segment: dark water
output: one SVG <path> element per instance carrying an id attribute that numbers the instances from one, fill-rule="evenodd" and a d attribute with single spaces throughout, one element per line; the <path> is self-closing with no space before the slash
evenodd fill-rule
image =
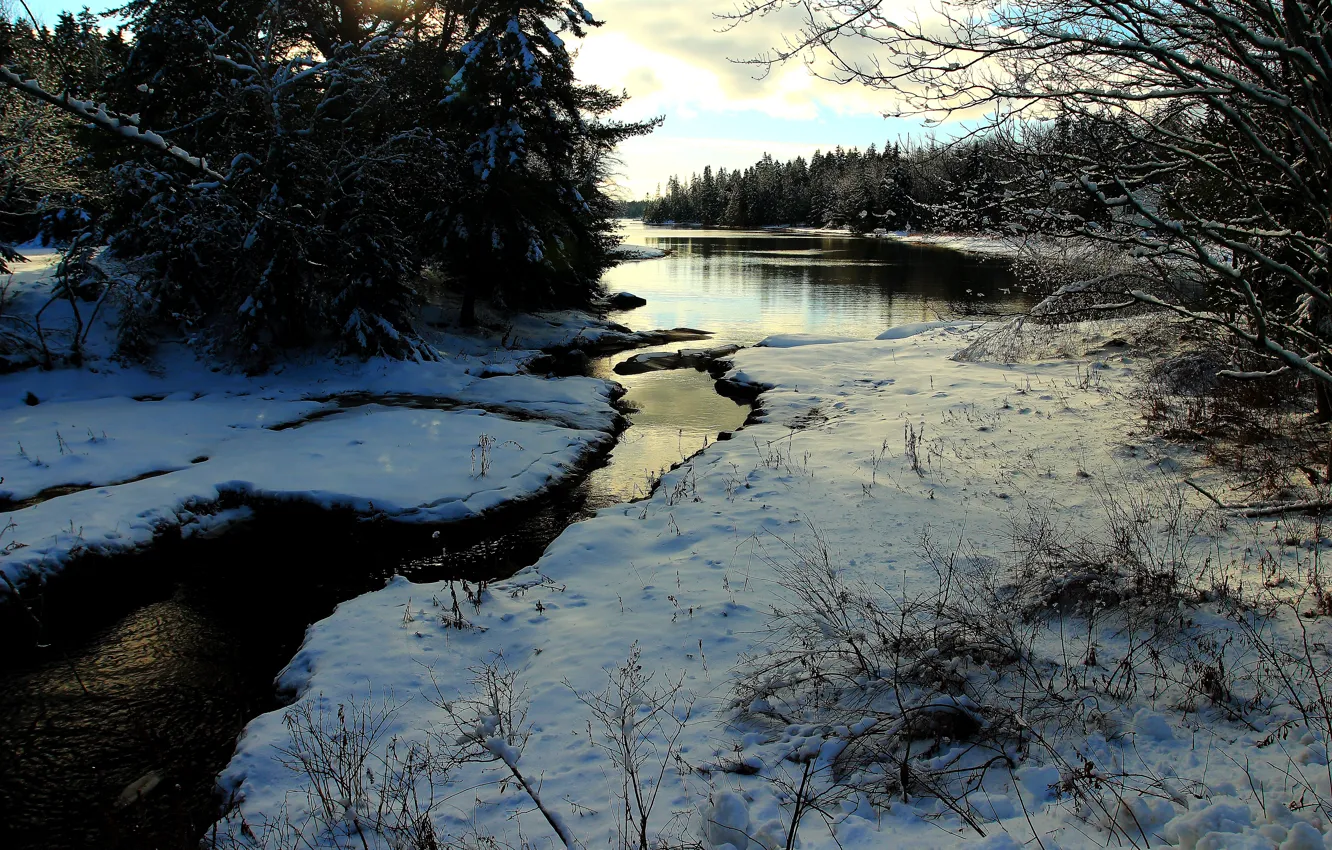
<path id="1" fill-rule="evenodd" d="M 592 373 L 624 383 L 631 422 L 605 465 L 541 505 L 489 523 L 434 529 L 366 523 L 352 516 L 284 506 L 217 540 L 168 542 L 147 555 L 71 568 L 34 600 L 36 621 L 11 628 L 0 654 L 0 848 L 105 848 L 192 847 L 218 814 L 212 779 L 226 763 L 245 721 L 282 704 L 272 679 L 297 650 L 307 624 L 326 616 L 339 602 L 376 588 L 395 573 L 417 580 L 499 578 L 533 562 L 564 528 L 603 507 L 646 494 L 654 474 L 742 423 L 749 409 L 717 395 L 707 374 L 689 370 L 618 377 L 610 369 L 632 352 L 594 362 Z M 933 319 L 967 301 L 1015 310 L 1021 303 L 1004 266 L 941 251 L 837 237 L 648 229 L 633 225 L 628 241 L 673 249 L 669 258 L 627 264 L 607 273 L 607 286 L 646 296 L 649 305 L 619 316 L 633 328 L 692 326 L 716 331 L 716 342 L 752 343 L 773 332 L 871 336 L 895 324 Z M 123 789 L 148 776 L 158 782 L 139 802 L 118 805 Z"/>
<path id="2" fill-rule="evenodd" d="M 533 562 L 564 527 L 590 513 L 586 489 L 558 493 L 540 512 L 519 519 L 438 530 L 365 523 L 353 516 L 287 506 L 260 513 L 255 521 L 217 540 L 167 542 L 147 555 L 76 566 L 49 584 L 42 598 L 41 625 L 9 635 L 0 671 L 0 847 L 190 847 L 218 815 L 212 778 L 226 764 L 245 721 L 282 703 L 271 682 L 298 647 L 307 624 L 328 615 L 337 603 L 382 586 L 395 573 L 418 580 L 495 578 Z M 139 803 L 121 807 L 116 801 L 126 787 L 149 774 L 161 779 Z"/>

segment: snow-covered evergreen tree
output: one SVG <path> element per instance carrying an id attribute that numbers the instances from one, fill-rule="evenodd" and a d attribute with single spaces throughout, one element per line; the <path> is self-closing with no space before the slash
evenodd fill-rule
<path id="1" fill-rule="evenodd" d="M 69 115 L 54 110 L 9 87 L 0 88 L 0 200 L 0 245 L 12 246 L 0 249 L 0 274 L 6 270 L 5 260 L 15 258 L 12 245 L 42 233 L 61 240 L 88 225 L 101 208 L 108 184 L 89 156 L 91 135 L 84 126 Z M 0 18 L 0 65 L 53 91 L 81 99 L 93 94 L 118 67 L 128 49 L 118 32 L 102 33 L 95 17 L 85 10 L 81 14 L 61 13 L 54 29 L 38 28 L 25 14 L 12 20 Z"/>
<path id="2" fill-rule="evenodd" d="M 137 259 L 144 283 L 142 319 L 165 321 L 262 363 L 274 347 L 327 341 L 350 353 L 426 354 L 409 330 L 412 310 L 420 302 L 412 286 L 425 264 L 442 265 L 465 292 L 464 318 L 470 320 L 478 294 L 525 306 L 587 299 L 610 260 L 615 204 L 600 191 L 608 156 L 618 141 L 656 126 L 600 120 L 624 98 L 576 81 L 562 35 L 578 37 L 597 23 L 578 0 L 419 0 L 413 3 L 317 2 L 310 0 L 132 0 L 123 9 L 135 36 L 123 70 L 97 88 L 120 109 L 116 112 L 62 82 L 59 92 L 7 60 L 0 82 L 12 96 L 46 103 L 108 132 L 98 154 L 114 158 L 115 202 L 106 226 L 115 252 Z M 76 46 L 87 34 L 83 19 L 61 19 L 59 44 Z"/>
<path id="3" fill-rule="evenodd" d="M 487 293 L 515 305 L 549 304 L 587 298 L 608 262 L 607 220 L 614 210 L 598 187 L 607 154 L 620 139 L 646 131 L 651 125 L 602 122 L 596 118 L 620 105 L 622 98 L 599 88 L 577 84 L 562 35 L 580 37 L 587 27 L 599 25 L 579 0 L 495 0 L 471 4 L 465 16 L 465 35 L 458 68 L 449 81 L 445 103 L 462 132 L 465 147 L 457 185 L 439 211 L 442 259 L 464 288 L 463 322 L 473 322 L 475 297 Z"/>

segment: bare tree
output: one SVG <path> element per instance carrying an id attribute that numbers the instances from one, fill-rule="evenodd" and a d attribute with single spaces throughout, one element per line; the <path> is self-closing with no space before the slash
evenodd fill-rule
<path id="1" fill-rule="evenodd" d="M 1161 280 L 1193 283 L 1193 290 L 1126 287 L 1121 295 L 1220 326 L 1265 354 L 1274 369 L 1293 369 L 1315 380 L 1324 419 L 1332 416 L 1328 390 L 1332 385 L 1332 292 L 1329 288 L 1329 241 L 1332 237 L 1332 15 L 1327 0 L 946 0 L 908 20 L 897 17 L 900 7 L 877 0 L 747 0 L 728 20 L 737 25 L 766 14 L 799 11 L 804 22 L 782 45 L 751 61 L 766 66 L 798 58 L 826 77 L 892 92 L 896 111 L 940 119 L 969 118 L 973 133 L 1002 132 L 1028 166 L 1019 185 L 1009 186 L 1015 224 L 1052 233 L 1111 241 L 1131 251 Z"/>

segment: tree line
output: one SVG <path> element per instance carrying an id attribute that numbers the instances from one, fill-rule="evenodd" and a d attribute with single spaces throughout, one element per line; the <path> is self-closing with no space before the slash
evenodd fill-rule
<path id="1" fill-rule="evenodd" d="M 816 151 L 808 161 L 801 156 L 784 162 L 765 155 L 751 167 L 732 170 L 707 168 L 685 180 L 673 175 L 655 195 L 642 201 L 641 216 L 646 223 L 695 222 L 709 226 L 742 227 L 800 224 L 846 228 L 860 234 L 874 229 L 976 231 L 1002 224 L 1002 181 L 1013 174 L 1017 165 L 993 139 L 980 139 L 948 145 L 937 140 L 890 142 L 880 150 L 873 144 L 865 150 L 837 148 L 826 153 Z"/>
<path id="2" fill-rule="evenodd" d="M 166 329 L 180 330 L 225 351 L 261 361 L 281 347 L 328 344 L 345 353 L 431 356 L 412 333 L 412 316 L 425 297 L 420 281 L 434 279 L 462 297 L 461 321 L 472 323 L 479 297 L 520 308 L 586 302 L 610 259 L 615 202 L 603 192 L 609 156 L 620 140 L 650 131 L 656 122 L 626 123 L 607 119 L 624 96 L 576 80 L 565 41 L 599 24 L 578 0 L 338 0 L 131 0 L 118 12 L 127 26 L 107 35 L 90 13 L 62 14 L 54 28 L 38 27 L 20 6 L 0 23 L 0 262 L 18 257 L 16 245 L 38 233 L 108 246 L 133 269 L 136 285 L 121 298 L 122 343 L 130 349 Z"/>

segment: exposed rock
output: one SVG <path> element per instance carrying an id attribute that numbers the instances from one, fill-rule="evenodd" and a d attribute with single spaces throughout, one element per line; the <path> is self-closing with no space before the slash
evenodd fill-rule
<path id="1" fill-rule="evenodd" d="M 733 354 L 741 348 L 737 345 L 730 344 L 708 349 L 681 349 L 676 352 L 649 352 L 636 355 L 616 365 L 613 370 L 618 374 L 624 375 L 639 374 L 647 372 L 687 368 L 694 368 L 700 371 L 706 370 L 713 362 Z"/>
<path id="2" fill-rule="evenodd" d="M 646 299 L 628 292 L 619 292 L 609 296 L 606 300 L 607 305 L 612 309 L 619 310 L 628 310 L 643 306 L 647 304 Z"/>
<path id="3" fill-rule="evenodd" d="M 595 339 L 576 339 L 567 347 L 580 350 L 592 356 L 648 346 L 664 345 L 678 342 L 705 339 L 711 336 L 711 332 L 688 328 L 674 328 L 622 333 L 618 332 L 603 333 Z"/>
<path id="4" fill-rule="evenodd" d="M 543 373 L 559 376 L 581 375 L 586 374 L 590 363 L 590 359 L 586 351 L 580 348 L 566 348 L 555 350 L 530 360 L 527 364 L 528 371 L 534 373 Z"/>

